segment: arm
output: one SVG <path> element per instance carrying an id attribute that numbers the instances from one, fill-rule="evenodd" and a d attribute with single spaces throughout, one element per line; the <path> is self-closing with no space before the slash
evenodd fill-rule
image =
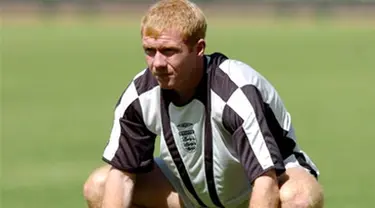
<path id="1" fill-rule="evenodd" d="M 235 149 L 253 187 L 251 195 L 250 208 L 278 207 L 279 199 L 277 176 L 281 175 L 285 170 L 283 157 L 279 147 L 283 148 L 284 154 L 286 146 L 284 140 L 283 135 L 278 133 L 283 131 L 277 128 L 277 121 L 272 114 L 278 112 L 273 112 L 264 102 L 258 89 L 251 85 L 242 87 L 242 89 L 249 102 L 228 102 L 233 111 L 228 110 L 227 117 L 224 124 L 231 131 Z M 241 109 L 249 109 L 245 111 Z"/>
<path id="2" fill-rule="evenodd" d="M 135 181 L 136 176 L 134 174 L 130 174 L 126 173 L 114 168 L 111 168 L 107 180 L 105 187 L 103 199 L 102 208 L 130 208 L 132 201 L 133 192 Z"/>
<path id="3" fill-rule="evenodd" d="M 263 175 L 259 177 L 254 181 L 253 185 L 253 189 L 250 198 L 249 208 L 275 208 L 279 207 L 279 191 L 277 179 L 275 171 L 271 169 Z"/>
<path id="4" fill-rule="evenodd" d="M 103 207 L 105 208 L 116 207 L 130 207 L 135 181 L 135 175 L 139 173 L 145 173 L 151 171 L 153 167 L 153 155 L 155 139 L 156 135 L 149 131 L 143 120 L 141 104 L 138 98 L 134 83 L 131 83 L 127 90 L 124 93 L 116 106 L 114 122 L 111 134 L 108 142 L 103 154 L 103 160 L 113 166 L 109 173 L 105 188 Z"/>

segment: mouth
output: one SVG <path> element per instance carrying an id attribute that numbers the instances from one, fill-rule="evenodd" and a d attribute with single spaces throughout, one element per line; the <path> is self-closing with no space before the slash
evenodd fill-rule
<path id="1" fill-rule="evenodd" d="M 167 73 L 158 73 L 154 75 L 157 77 L 168 77 L 172 75 L 173 74 Z"/>
<path id="2" fill-rule="evenodd" d="M 155 78 L 159 81 L 157 82 L 164 83 L 168 83 L 171 79 L 171 74 L 157 74 L 156 76 L 155 74 Z"/>

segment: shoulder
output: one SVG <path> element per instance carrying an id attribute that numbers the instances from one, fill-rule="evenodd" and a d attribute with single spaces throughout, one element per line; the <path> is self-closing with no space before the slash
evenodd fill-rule
<path id="1" fill-rule="evenodd" d="M 146 68 L 147 69 L 144 69 L 139 72 L 134 76 L 132 78 L 127 85 L 127 86 L 123 91 L 120 97 L 117 102 L 116 106 L 117 108 L 120 104 L 129 103 L 139 99 L 139 97 L 154 89 L 154 88 L 158 86 L 158 84 L 154 77 L 152 75 L 150 71 Z"/>
<path id="2" fill-rule="evenodd" d="M 274 91 L 274 88 L 271 84 L 261 73 L 256 70 L 250 65 L 242 61 L 226 57 L 226 58 L 219 62 L 211 74 L 212 78 L 212 90 L 221 97 L 224 101 L 229 99 L 234 92 L 241 88 L 243 89 L 248 88 L 254 89 L 264 96 L 266 96 Z"/>
<path id="3" fill-rule="evenodd" d="M 158 86 L 157 80 L 154 77 L 150 71 L 146 68 L 141 71 L 134 76 L 132 82 L 138 94 L 138 95 L 142 95 L 142 94 L 147 92 Z"/>
<path id="4" fill-rule="evenodd" d="M 213 80 L 219 79 L 217 80 L 221 81 L 221 79 L 228 78 L 236 84 L 240 86 L 251 84 L 255 84 L 266 79 L 256 70 L 249 64 L 239 60 L 231 58 L 219 52 L 212 53 L 214 54 L 207 55 L 209 63 L 208 65 L 211 70 L 213 69 L 211 75 L 214 76 Z"/>
<path id="5" fill-rule="evenodd" d="M 257 71 L 251 66 L 248 64 L 242 61 L 234 59 L 227 59 L 219 65 L 218 70 L 222 73 L 223 73 L 232 81 L 239 87 L 241 87 L 245 85 L 257 85 L 261 82 L 265 81 L 265 78 Z"/>

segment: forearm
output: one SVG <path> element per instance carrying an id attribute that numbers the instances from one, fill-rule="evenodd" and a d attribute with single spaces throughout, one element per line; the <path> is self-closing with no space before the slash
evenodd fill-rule
<path id="1" fill-rule="evenodd" d="M 250 195 L 250 199 L 249 208 L 278 208 L 279 206 L 280 200 L 279 193 L 279 189 L 276 177 L 274 176 L 268 177 L 270 176 L 263 176 L 258 179 L 254 183 L 252 191 Z"/>
<path id="2" fill-rule="evenodd" d="M 250 201 L 249 208 L 275 208 L 279 207 L 279 194 L 278 190 L 267 190 L 269 191 L 264 190 L 254 189 L 252 192 Z"/>
<path id="3" fill-rule="evenodd" d="M 135 176 L 129 174 L 125 174 L 119 170 L 113 169 L 109 173 L 105 187 L 104 195 L 103 199 L 102 208 L 130 208 L 132 204 L 132 199 L 135 182 Z"/>

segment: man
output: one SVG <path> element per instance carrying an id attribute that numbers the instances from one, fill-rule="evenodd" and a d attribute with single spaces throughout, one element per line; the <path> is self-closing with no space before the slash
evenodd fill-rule
<path id="1" fill-rule="evenodd" d="M 142 42 L 148 67 L 135 76 L 121 97 L 116 107 L 113 128 L 102 158 L 109 164 L 93 172 L 84 185 L 84 195 L 90 207 L 116 208 L 131 207 L 250 207 L 258 208 L 281 207 L 323 207 L 322 191 L 317 179 L 319 172 L 307 155 L 299 149 L 291 122 L 291 118 L 277 92 L 265 78 L 245 63 L 231 59 L 220 53 L 205 55 L 205 46 L 206 20 L 201 10 L 192 2 L 181 0 L 163 0 L 152 6 L 142 20 L 141 30 Z M 160 136 L 160 157 L 153 157 L 156 136 Z"/>

